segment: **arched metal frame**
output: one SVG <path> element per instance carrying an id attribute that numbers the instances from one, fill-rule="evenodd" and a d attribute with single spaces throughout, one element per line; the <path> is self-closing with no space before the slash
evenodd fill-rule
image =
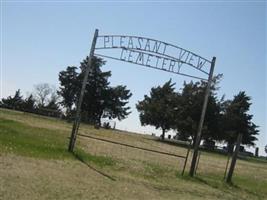
<path id="1" fill-rule="evenodd" d="M 131 36 L 123 35 L 106 35 L 98 36 L 98 30 L 96 28 L 88 60 L 88 64 L 86 69 L 81 91 L 77 104 L 77 108 L 75 120 L 73 126 L 68 151 L 73 152 L 78 131 L 80 122 L 80 117 L 81 107 L 84 95 L 86 83 L 87 83 L 88 75 L 89 74 L 93 56 L 98 56 L 122 61 L 144 66 L 177 74 L 185 76 L 202 80 L 207 81 L 207 85 L 200 119 L 197 133 L 196 138 L 194 144 L 194 151 L 191 163 L 190 171 L 190 175 L 194 176 L 198 154 L 198 151 L 201 139 L 201 133 L 204 121 L 210 89 L 216 59 L 215 57 L 210 61 L 192 52 L 171 44 L 157 40 L 144 37 Z M 189 74 L 181 73 L 180 70 L 183 64 L 185 64 L 189 66 L 208 76 L 207 79 L 196 76 L 193 76 Z M 95 50 L 100 50 L 103 49 L 121 49 L 121 54 L 120 59 L 112 56 L 95 53 Z M 138 56 L 136 60 L 130 60 L 131 56 L 128 55 L 128 60 L 122 57 L 123 51 L 129 51 L 129 54 L 136 53 Z M 179 57 L 176 57 L 166 52 L 167 47 L 172 48 L 174 52 L 176 49 Z M 96 47 L 98 38 L 103 38 L 103 46 Z M 153 57 L 157 59 L 157 65 L 153 66 L 149 61 Z M 127 46 L 123 45 L 122 38 L 129 38 Z M 119 45 L 114 45 L 114 38 L 120 38 L 120 41 Z M 204 70 L 203 68 L 207 63 L 210 67 L 209 68 L 209 72 Z M 158 67 L 158 63 L 159 59 L 163 59 L 163 63 L 161 67 Z M 138 41 L 139 48 L 133 43 L 133 39 Z M 142 48 L 141 41 L 146 40 L 146 45 Z M 153 51 L 150 48 L 150 42 L 154 43 Z M 169 69 L 166 65 L 164 61 L 169 61 Z M 144 62 L 144 56 L 148 56 L 145 64 Z M 175 64 L 177 67 L 176 71 L 174 70 Z M 111 46 L 106 44 L 111 42 Z"/>
<path id="2" fill-rule="evenodd" d="M 178 64 L 179 70 L 185 64 L 191 67 L 200 72 L 204 75 L 208 76 L 209 72 L 202 69 L 204 66 L 209 65 L 213 62 L 207 59 L 200 56 L 190 51 L 184 49 L 175 45 L 161 41 L 145 37 L 132 36 L 126 35 L 101 35 L 97 37 L 102 40 L 102 45 L 95 47 L 95 50 L 114 49 L 121 49 L 121 52 L 126 51 L 136 53 L 139 55 L 144 55 L 160 59 L 165 59 L 170 61 L 174 64 Z M 208 78 L 202 78 L 197 76 L 193 76 L 189 74 L 182 73 L 170 68 L 168 69 L 157 66 L 155 66 L 148 64 L 137 62 L 139 60 L 131 61 L 126 59 L 115 57 L 108 55 L 104 55 L 99 53 L 95 53 L 94 55 L 106 58 L 110 58 L 113 59 L 127 62 L 152 68 L 186 76 L 197 79 L 200 79 L 208 82 Z M 171 55 L 173 54 L 167 51 L 169 50 L 176 51 L 176 55 Z M 129 44 L 122 44 L 126 42 L 121 39 L 127 39 Z M 153 46 L 151 48 L 151 41 Z M 195 61 L 198 63 L 191 63 Z M 115 45 L 114 41 L 117 41 Z"/>

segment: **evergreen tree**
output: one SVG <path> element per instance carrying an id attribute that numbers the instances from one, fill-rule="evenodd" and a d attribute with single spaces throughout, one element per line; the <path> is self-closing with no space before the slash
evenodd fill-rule
<path id="1" fill-rule="evenodd" d="M 205 92 L 207 82 L 200 82 L 192 83 L 194 82 L 184 83 L 184 87 L 181 94 L 180 101 L 179 112 L 176 116 L 176 123 L 175 128 L 177 131 L 178 139 L 187 140 L 191 137 L 194 140 L 197 131 L 202 110 Z M 213 143 L 214 140 L 222 140 L 222 131 L 220 127 L 221 126 L 220 122 L 221 114 L 221 102 L 218 101 L 216 95 L 216 90 L 218 90 L 217 84 L 223 75 L 217 75 L 213 80 L 210 93 L 204 122 L 202 132 L 202 138 L 208 143 Z"/>
<path id="2" fill-rule="evenodd" d="M 45 114 L 46 115 L 47 115 L 55 117 L 60 117 L 61 113 L 61 111 L 58 104 L 56 99 L 54 98 L 52 98 L 48 103 L 48 104 L 41 109 L 46 112 L 44 112 Z"/>
<path id="3" fill-rule="evenodd" d="M 97 125 L 99 126 L 101 117 L 102 116 L 105 105 L 106 96 L 108 96 L 109 92 L 108 93 L 109 85 L 108 79 L 111 75 L 111 71 L 103 72 L 102 73 L 101 67 L 106 63 L 100 58 L 94 57 L 92 61 L 91 69 L 90 70 L 86 87 L 86 91 L 84 96 L 84 100 L 82 106 L 83 114 L 82 116 L 84 120 Z M 80 81 L 80 89 L 81 87 L 82 81 L 84 77 L 86 66 L 87 68 L 89 56 L 80 64 L 81 74 L 79 75 Z"/>
<path id="4" fill-rule="evenodd" d="M 225 134 L 224 140 L 228 143 L 229 147 L 233 146 L 237 139 L 238 134 L 241 133 L 242 135 L 242 144 L 246 145 L 250 145 L 254 146 L 256 144 L 254 143 L 257 139 L 256 136 L 259 133 L 258 126 L 253 123 L 252 121 L 253 115 L 249 114 L 248 113 L 251 103 L 250 101 L 251 99 L 243 90 L 236 95 L 232 101 L 227 101 L 226 105 L 224 107 L 223 122 L 223 126 Z"/>
<path id="5" fill-rule="evenodd" d="M 171 80 L 167 81 L 162 87 L 160 86 L 152 88 L 150 92 L 150 96 L 145 95 L 143 100 L 138 102 L 136 106 L 137 110 L 139 111 L 139 115 L 140 119 L 142 125 L 150 125 L 155 126 L 156 129 L 160 128 L 162 131 L 162 139 L 166 138 L 165 137 L 165 132 L 171 129 L 174 125 L 175 121 L 174 114 L 174 110 L 176 109 L 176 105 L 177 95 L 174 90 L 174 85 L 176 84 L 171 83 Z"/>
<path id="6" fill-rule="evenodd" d="M 130 91 L 126 89 L 126 86 L 111 87 L 108 80 L 111 75 L 111 71 L 104 72 L 100 69 L 106 62 L 100 58 L 94 57 L 92 63 L 88 77 L 83 101 L 82 106 L 82 120 L 99 126 L 101 123 L 101 117 L 107 117 L 111 119 L 116 118 L 120 120 L 125 118 L 130 113 L 129 110 L 130 108 L 126 106 L 131 95 Z M 80 73 L 76 72 L 77 67 L 68 67 L 66 71 L 60 72 L 59 77 L 61 87 L 58 93 L 63 99 L 61 103 L 67 110 L 71 112 L 79 96 L 86 68 L 88 64 L 88 56 L 80 65 Z"/>
<path id="7" fill-rule="evenodd" d="M 128 107 L 125 105 L 129 103 L 128 102 L 129 99 L 132 95 L 130 91 L 131 90 L 127 90 L 126 86 L 119 85 L 119 86 L 114 87 L 110 87 L 106 92 L 104 104 L 103 115 L 101 115 L 105 118 L 113 119 L 114 118 L 118 118 L 118 120 L 120 120 L 124 119 L 130 114 L 129 109 L 130 111 L 130 107 Z"/>
<path id="8" fill-rule="evenodd" d="M 80 83 L 78 77 L 79 73 L 77 71 L 76 73 L 77 67 L 71 66 L 73 67 L 68 66 L 70 67 L 67 67 L 66 71 L 61 71 L 59 74 L 60 88 L 59 86 L 58 95 L 60 95 L 62 97 L 62 101 L 59 103 L 66 108 L 66 113 L 68 117 L 70 117 L 72 109 L 72 108 L 77 100 L 78 93 L 79 89 L 79 85 Z"/>
<path id="9" fill-rule="evenodd" d="M 2 101 L 2 107 L 13 109 L 20 110 L 22 110 L 23 99 L 21 93 L 20 94 L 20 89 L 18 89 L 15 93 L 14 97 L 10 96 L 6 97 L 8 98 L 3 98 Z"/>
<path id="10" fill-rule="evenodd" d="M 32 93 L 30 96 L 23 101 L 23 105 L 22 106 L 24 111 L 30 112 L 34 112 L 35 108 L 35 98 L 34 100 Z"/>

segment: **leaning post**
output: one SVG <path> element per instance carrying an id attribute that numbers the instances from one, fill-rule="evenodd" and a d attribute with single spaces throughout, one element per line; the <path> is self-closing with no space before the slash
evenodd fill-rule
<path id="1" fill-rule="evenodd" d="M 98 29 L 96 29 L 94 35 L 94 37 L 92 43 L 89 57 L 86 69 L 84 78 L 82 84 L 82 86 L 78 102 L 77 104 L 75 120 L 74 121 L 71 135 L 68 150 L 69 152 L 73 152 L 79 127 L 80 122 L 80 118 L 81 108 L 85 91 L 86 85 L 88 78 L 89 73 L 91 68 L 92 62 L 92 61 L 94 54 L 96 43 L 98 35 Z"/>
<path id="2" fill-rule="evenodd" d="M 227 183 L 231 183 L 232 177 L 234 170 L 237 158 L 239 152 L 240 146 L 242 139 L 242 134 L 240 133 L 239 132 L 236 144 L 235 150 L 233 154 L 231 163 L 228 174 L 226 181 Z"/>
<path id="3" fill-rule="evenodd" d="M 193 177 L 195 173 L 196 163 L 197 160 L 199 147 L 201 139 L 201 134 L 204 121 L 206 111 L 207 107 L 208 99 L 209 97 L 211 84 L 213 76 L 214 69 L 215 65 L 216 57 L 213 57 L 211 64 L 207 86 L 206 88 L 204 100 L 202 109 L 201 116 L 199 123 L 198 129 L 196 137 L 194 144 L 194 148 L 193 155 L 191 163 L 190 171 L 189 173 L 191 177 Z"/>
<path id="4" fill-rule="evenodd" d="M 183 177 L 184 173 L 186 166 L 189 154 L 189 153 L 191 149 L 191 145 L 192 141 L 190 141 L 190 145 L 189 143 L 186 156 L 184 163 L 183 169 L 182 171 L 182 175 Z"/>

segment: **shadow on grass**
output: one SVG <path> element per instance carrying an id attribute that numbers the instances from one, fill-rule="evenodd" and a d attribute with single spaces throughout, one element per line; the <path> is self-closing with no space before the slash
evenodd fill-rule
<path id="1" fill-rule="evenodd" d="M 113 181 L 116 181 L 116 179 L 115 179 L 109 175 L 95 168 L 86 162 L 78 153 L 74 152 L 73 151 L 73 156 L 78 160 L 84 164 L 89 168 L 101 175 Z"/>
<path id="2" fill-rule="evenodd" d="M 214 189 L 220 189 L 220 187 L 228 186 L 232 187 L 236 187 L 233 185 L 227 185 L 227 184 L 222 182 L 221 179 L 213 178 L 215 179 L 208 177 L 202 177 L 204 178 L 197 176 L 192 177 L 188 174 L 187 174 L 183 176 L 179 174 L 177 174 L 176 177 L 189 181 L 198 182 L 198 183 L 206 185 Z"/>
<path id="3" fill-rule="evenodd" d="M 218 189 L 219 187 L 219 186 L 213 183 L 211 183 L 211 182 L 199 177 L 195 177 L 195 181 L 196 179 L 197 181 L 206 185 L 215 189 Z"/>
<path id="4" fill-rule="evenodd" d="M 249 188 L 245 188 L 241 186 L 236 183 L 233 182 L 227 183 L 223 181 L 222 180 L 221 185 L 219 179 L 218 182 L 211 180 L 206 180 L 202 178 L 198 177 L 195 177 L 194 179 L 206 185 L 215 189 L 219 189 L 226 192 L 233 191 L 233 189 L 237 192 L 244 192 L 257 198 L 257 199 L 261 199 L 265 196 L 260 193 L 253 191 L 252 192 Z"/>
<path id="5" fill-rule="evenodd" d="M 226 183 L 224 180 L 216 179 L 216 177 L 200 177 L 194 176 L 196 177 L 191 177 L 188 175 L 183 176 L 179 175 L 177 175 L 178 178 L 182 178 L 182 179 L 191 181 L 198 182 L 214 189 L 218 189 L 227 192 L 232 191 L 233 188 L 236 192 L 238 192 L 243 191 L 250 195 L 252 195 L 260 199 L 265 197 L 265 196 L 259 193 L 243 187 L 234 182 Z"/>

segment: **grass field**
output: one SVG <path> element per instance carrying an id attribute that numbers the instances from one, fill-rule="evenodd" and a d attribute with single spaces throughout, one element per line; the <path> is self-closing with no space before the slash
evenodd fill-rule
<path id="1" fill-rule="evenodd" d="M 0 199 L 26 199 L 130 199 L 250 199 L 267 199 L 267 161 L 254 159 L 238 160 L 232 186 L 222 182 L 227 158 L 226 156 L 213 153 L 202 152 L 196 177 L 191 179 L 187 174 L 180 176 L 183 165 L 183 159 L 109 143 L 79 136 L 74 154 L 67 152 L 67 147 L 71 128 L 71 124 L 61 120 L 20 112 L 0 109 Z M 104 129 L 97 130 L 88 125 L 81 124 L 80 134 L 92 136 L 145 148 L 181 155 L 185 155 L 187 150 L 184 148 L 160 142 L 151 136 Z M 186 169 L 188 173 L 190 161 Z"/>

